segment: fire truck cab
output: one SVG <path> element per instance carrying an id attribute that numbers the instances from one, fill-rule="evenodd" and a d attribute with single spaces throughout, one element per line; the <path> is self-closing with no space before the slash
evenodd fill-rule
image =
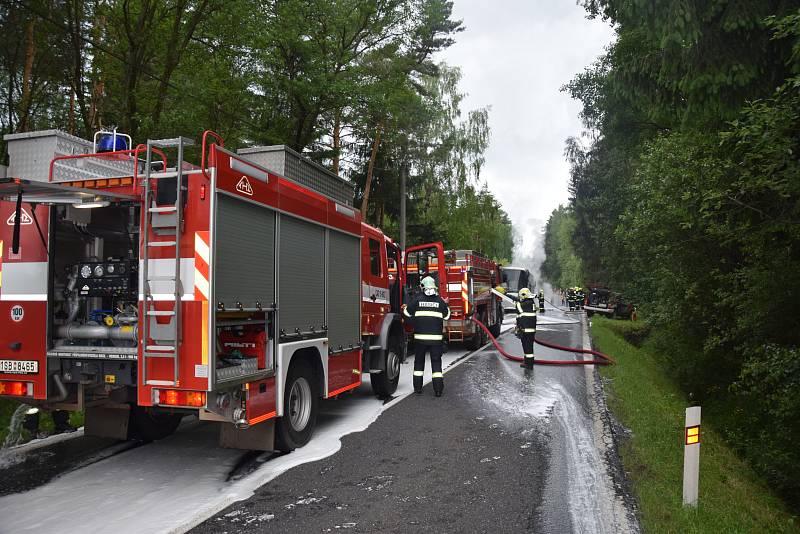
<path id="1" fill-rule="evenodd" d="M 357 388 L 368 371 L 375 394 L 385 398 L 396 390 L 405 343 L 400 315 L 402 272 L 390 273 L 389 262 L 401 263 L 399 248 L 378 230 L 362 223 L 360 213 L 351 206 L 353 193 L 351 184 L 283 146 L 228 151 L 219 135 L 206 131 L 198 148 L 199 166 L 183 161 L 194 142 L 186 138 L 150 140 L 143 144 L 119 143 L 115 132 L 110 151 L 98 152 L 97 144 L 54 130 L 7 135 L 10 178 L 0 179 L 0 394 L 49 409 L 85 410 L 85 433 L 116 438 L 160 439 L 173 432 L 186 413 L 220 423 L 222 446 L 262 450 L 291 450 L 307 443 L 313 433 L 320 398 L 332 398 Z"/>

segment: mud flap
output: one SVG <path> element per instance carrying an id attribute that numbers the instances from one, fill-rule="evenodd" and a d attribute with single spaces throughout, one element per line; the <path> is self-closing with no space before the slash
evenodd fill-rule
<path id="1" fill-rule="evenodd" d="M 86 408 L 84 428 L 85 435 L 115 439 L 120 440 L 127 440 L 130 416 L 130 406 L 126 404 L 108 405 L 90 407 Z"/>
<path id="2" fill-rule="evenodd" d="M 274 451 L 275 431 L 275 420 L 274 418 L 244 429 L 237 429 L 233 423 L 220 423 L 220 438 L 219 443 L 221 447 L 225 448 L 266 451 Z"/>

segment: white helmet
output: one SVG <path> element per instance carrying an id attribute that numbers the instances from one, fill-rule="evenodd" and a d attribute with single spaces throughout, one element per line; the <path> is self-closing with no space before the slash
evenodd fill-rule
<path id="1" fill-rule="evenodd" d="M 421 280 L 421 286 L 425 295 L 430 296 L 436 294 L 437 288 L 435 280 L 431 276 L 427 276 Z"/>

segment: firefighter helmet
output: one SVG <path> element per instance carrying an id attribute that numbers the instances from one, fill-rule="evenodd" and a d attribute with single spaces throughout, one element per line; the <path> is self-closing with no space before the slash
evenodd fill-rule
<path id="1" fill-rule="evenodd" d="M 529 288 L 525 287 L 519 290 L 518 295 L 521 300 L 524 300 L 532 298 L 532 294 Z"/>
<path id="2" fill-rule="evenodd" d="M 421 286 L 423 290 L 426 295 L 430 296 L 436 293 L 437 287 L 436 282 L 431 276 L 427 276 L 421 280 Z"/>

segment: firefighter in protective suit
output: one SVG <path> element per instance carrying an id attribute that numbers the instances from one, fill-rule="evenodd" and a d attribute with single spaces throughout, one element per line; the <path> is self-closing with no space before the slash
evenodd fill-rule
<path id="1" fill-rule="evenodd" d="M 533 293 L 527 288 L 521 288 L 518 294 L 520 299 L 516 302 L 517 314 L 517 328 L 519 329 L 524 355 L 524 360 L 521 366 L 527 369 L 532 369 L 534 362 L 534 347 L 537 319 L 537 307 L 536 300 Z"/>
<path id="2" fill-rule="evenodd" d="M 538 293 L 539 313 L 544 313 L 545 311 L 545 297 L 543 289 L 540 289 Z"/>
<path id="3" fill-rule="evenodd" d="M 414 391 L 418 394 L 422 393 L 422 387 L 426 353 L 430 353 L 433 386 L 436 397 L 441 397 L 443 390 L 442 358 L 444 341 L 443 334 L 443 323 L 450 318 L 450 311 L 448 305 L 437 293 L 436 281 L 428 275 L 421 282 L 423 293 L 409 305 L 403 309 L 405 317 L 413 320 L 415 353 L 413 380 Z"/>

